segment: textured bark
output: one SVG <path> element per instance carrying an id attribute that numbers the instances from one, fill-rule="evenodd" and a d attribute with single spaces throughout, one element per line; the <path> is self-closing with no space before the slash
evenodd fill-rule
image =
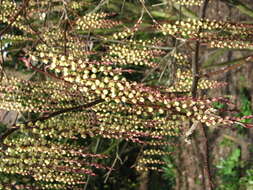
<path id="1" fill-rule="evenodd" d="M 139 179 L 140 183 L 139 190 L 148 190 L 149 175 L 149 172 L 147 171 L 145 172 L 144 172 L 140 175 Z"/>
<path id="2" fill-rule="evenodd" d="M 184 138 L 180 140 L 180 150 L 177 156 L 176 162 L 177 166 L 176 190 L 211 190 L 213 185 L 210 181 L 210 177 L 208 172 L 209 166 L 207 166 L 207 159 L 209 159 L 208 155 L 206 155 L 207 151 L 206 142 L 204 136 L 205 135 L 201 124 L 198 125 L 194 133 L 191 137 L 190 143 L 186 143 Z"/>

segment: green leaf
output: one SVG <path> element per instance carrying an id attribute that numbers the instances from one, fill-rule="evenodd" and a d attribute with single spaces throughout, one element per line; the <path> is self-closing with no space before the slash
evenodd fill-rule
<path id="1" fill-rule="evenodd" d="M 224 55 L 224 53 L 228 50 L 224 49 L 219 49 L 217 50 L 208 57 L 208 58 L 203 65 L 204 68 L 212 67 L 214 65 L 215 61 L 219 59 L 220 57 Z"/>
<path id="2" fill-rule="evenodd" d="M 239 9 L 240 12 L 245 14 L 251 17 L 253 17 L 253 9 L 250 8 L 246 5 L 238 1 L 238 5 L 235 6 Z"/>
<path id="3" fill-rule="evenodd" d="M 187 18 L 198 19 L 198 16 L 193 12 L 185 7 L 181 6 L 181 10 L 183 15 L 187 17 Z M 180 5 L 176 4 L 172 5 L 175 6 L 173 7 L 179 11 L 180 9 Z"/>
<path id="4" fill-rule="evenodd" d="M 246 56 L 244 57 L 239 58 L 232 60 L 223 62 L 216 64 L 211 64 L 209 65 L 205 63 L 206 64 L 202 67 L 206 69 L 207 68 L 221 67 L 234 65 L 239 63 L 239 62 L 243 61 L 249 57 L 251 56 Z"/>

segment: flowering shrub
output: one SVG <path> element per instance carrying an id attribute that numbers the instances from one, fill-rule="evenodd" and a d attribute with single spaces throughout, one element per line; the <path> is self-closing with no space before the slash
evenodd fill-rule
<path id="1" fill-rule="evenodd" d="M 136 165 L 138 171 L 156 170 L 160 171 L 163 163 L 160 156 L 168 154 L 162 147 L 169 145 L 168 137 L 186 136 L 183 129 L 185 122 L 200 122 L 208 126 L 227 125 L 239 124 L 240 118 L 225 116 L 211 105 L 215 102 L 229 103 L 226 98 L 191 98 L 190 92 L 193 79 L 188 57 L 181 53 L 170 53 L 176 67 L 175 80 L 170 86 L 159 86 L 149 85 L 134 79 L 133 75 L 145 73 L 152 69 L 155 76 L 160 73 L 159 62 L 168 51 L 156 47 L 165 45 L 163 39 L 142 40 L 134 37 L 141 27 L 141 19 L 131 28 L 127 28 L 111 14 L 102 12 L 90 13 L 83 11 L 86 5 L 76 1 L 60 2 L 62 1 L 25 1 L 21 3 L 4 0 L 1 4 L 0 22 L 14 30 L 19 30 L 20 35 L 10 34 L 8 29 L 1 35 L 3 41 L 11 41 L 15 44 L 23 46 L 25 55 L 19 58 L 28 68 L 44 74 L 49 78 L 45 81 L 30 81 L 4 76 L 1 82 L 0 91 L 0 108 L 7 110 L 13 110 L 21 113 L 28 112 L 33 114 L 34 118 L 28 121 L 19 121 L 4 132 L 1 137 L 2 145 L 0 171 L 7 174 L 15 174 L 28 177 L 30 185 L 22 187 L 33 189 L 77 189 L 83 186 L 88 175 L 96 175 L 93 168 L 108 169 L 107 167 L 95 162 L 90 158 L 105 159 L 108 155 L 92 153 L 88 147 L 78 145 L 78 140 L 85 140 L 91 137 L 122 139 L 143 145 L 144 149 Z M 171 35 L 189 40 L 197 40 L 208 44 L 212 47 L 241 48 L 251 48 L 251 44 L 246 41 L 252 32 L 251 25 L 239 24 L 205 20 L 189 20 L 161 25 L 159 28 L 164 35 Z M 197 89 L 207 89 L 221 87 L 224 83 L 201 78 Z M 202 1 L 176 1 L 183 4 L 192 5 L 199 5 Z M 223 30 L 230 35 L 221 35 L 216 30 Z M 12 185 L 1 181 L 3 187 L 8 187 Z M 45 10 L 50 6 L 50 10 Z"/>

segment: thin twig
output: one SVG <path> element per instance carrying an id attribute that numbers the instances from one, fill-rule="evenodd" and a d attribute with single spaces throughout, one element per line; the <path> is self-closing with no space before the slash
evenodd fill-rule
<path id="1" fill-rule="evenodd" d="M 159 27 L 160 29 L 160 24 L 155 20 L 153 16 L 147 8 L 145 4 L 145 1 L 143 0 L 139 0 L 142 6 L 146 12 L 152 20 L 152 22 L 156 24 L 158 28 Z"/>
<path id="2" fill-rule="evenodd" d="M 97 154 L 98 149 L 101 139 L 101 138 L 100 136 L 97 140 L 96 145 L 94 150 L 94 154 Z M 85 190 L 87 189 L 91 176 L 89 175 L 85 184 L 84 189 Z M 91 163 L 92 161 L 93 163 L 94 158 L 93 156 Z"/>
<path id="3" fill-rule="evenodd" d="M 101 0 L 97 6 L 90 12 L 88 13 L 94 13 L 98 11 L 102 6 L 108 2 L 108 0 Z"/>
<path id="4" fill-rule="evenodd" d="M 123 163 L 123 162 L 121 158 L 120 157 L 120 156 L 127 145 L 127 142 L 125 143 L 123 147 L 122 146 L 120 153 L 119 150 L 119 143 L 123 140 L 118 140 L 117 144 L 116 144 L 117 146 L 116 155 L 114 160 L 109 170 L 105 175 L 105 178 L 104 183 L 106 183 L 108 179 L 109 178 L 112 171 L 113 171 L 116 164 L 119 159 L 121 166 Z"/>
<path id="5" fill-rule="evenodd" d="M 121 5 L 120 15 L 124 14 L 123 13 L 123 12 L 125 5 L 125 1 L 127 0 L 123 0 L 122 7 Z"/>
<path id="6" fill-rule="evenodd" d="M 170 56 L 174 53 L 175 53 L 176 49 L 184 45 L 186 43 L 184 42 L 180 44 L 175 47 L 168 47 L 170 48 L 166 50 L 172 50 L 166 54 L 160 61 L 160 63 L 155 66 L 155 67 L 148 71 L 148 72 L 145 76 L 141 81 L 142 83 L 156 70 L 160 67 L 163 62 L 164 64 L 164 60 L 165 62 L 169 57 Z"/>

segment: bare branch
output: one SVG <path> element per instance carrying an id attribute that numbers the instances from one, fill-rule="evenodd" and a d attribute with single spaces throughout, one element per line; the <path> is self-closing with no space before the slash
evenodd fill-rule
<path id="1" fill-rule="evenodd" d="M 196 98 L 197 96 L 197 90 L 198 82 L 200 78 L 199 69 L 199 59 L 200 47 L 200 43 L 198 40 L 195 44 L 195 50 L 192 62 L 192 70 L 193 80 L 191 90 L 191 94 L 193 98 Z M 200 127 L 202 132 L 202 136 L 204 137 L 205 148 L 204 163 L 204 167 L 203 169 L 206 174 L 208 177 L 208 185 L 210 190 L 212 190 L 214 189 L 211 176 L 209 158 L 209 147 L 207 133 L 205 126 L 202 124 Z M 204 0 L 200 11 L 199 16 L 200 19 L 204 19 L 206 16 L 206 12 L 209 0 Z M 200 33 L 202 29 L 200 29 L 199 32 Z"/>

